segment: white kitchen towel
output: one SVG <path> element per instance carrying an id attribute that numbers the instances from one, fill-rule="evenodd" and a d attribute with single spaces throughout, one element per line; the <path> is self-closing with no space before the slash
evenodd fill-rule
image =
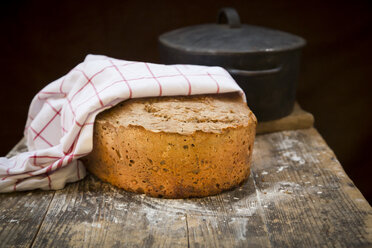
<path id="1" fill-rule="evenodd" d="M 239 92 L 245 101 L 245 94 L 224 68 L 190 65 L 165 65 L 121 60 L 98 55 L 88 55 L 85 60 L 74 68 L 65 76 L 49 84 L 36 95 L 31 103 L 24 132 L 27 142 L 28 152 L 24 152 L 10 158 L 0 157 L 0 192 L 6 192 L 39 189 L 62 189 L 66 183 L 75 182 L 85 177 L 86 171 L 82 163 L 78 158 L 87 155 L 92 149 L 93 126 L 96 115 L 100 112 L 111 107 L 124 100 L 132 98 L 220 93 L 233 92 Z"/>

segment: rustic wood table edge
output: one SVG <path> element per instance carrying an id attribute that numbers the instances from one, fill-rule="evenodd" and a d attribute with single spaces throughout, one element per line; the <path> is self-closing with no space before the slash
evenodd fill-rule
<path id="1" fill-rule="evenodd" d="M 287 131 L 257 135 L 255 144 L 250 178 L 239 187 L 219 195 L 205 198 L 180 200 L 158 199 L 126 192 L 90 176 L 79 182 L 67 185 L 64 189 L 56 191 L 37 191 L 0 194 L 0 247 L 201 247 L 372 247 L 372 208 L 347 175 L 331 150 L 315 128 Z M 22 141 L 8 154 L 11 156 L 26 148 Z"/>

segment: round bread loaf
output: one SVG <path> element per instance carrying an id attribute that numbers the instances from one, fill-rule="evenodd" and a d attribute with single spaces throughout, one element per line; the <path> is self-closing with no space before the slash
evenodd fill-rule
<path id="1" fill-rule="evenodd" d="M 141 193 L 156 197 L 175 198 L 202 197 L 216 194 L 236 186 L 243 182 L 249 175 L 257 119 L 237 93 L 228 94 L 168 97 L 134 99 L 125 101 L 112 108 L 101 113 L 96 118 L 93 139 L 93 151 L 83 159 L 88 170 L 102 180 L 129 191 Z"/>

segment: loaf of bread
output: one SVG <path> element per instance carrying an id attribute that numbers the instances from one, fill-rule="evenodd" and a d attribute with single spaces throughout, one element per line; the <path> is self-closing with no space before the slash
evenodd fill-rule
<path id="1" fill-rule="evenodd" d="M 121 103 L 114 107 L 99 114 L 96 118 L 93 139 L 93 150 L 83 161 L 90 172 L 102 180 L 129 191 L 141 193 L 155 197 L 176 198 L 201 197 L 216 194 L 236 186 L 243 182 L 249 175 L 257 119 L 237 93 L 227 94 L 132 99 Z"/>

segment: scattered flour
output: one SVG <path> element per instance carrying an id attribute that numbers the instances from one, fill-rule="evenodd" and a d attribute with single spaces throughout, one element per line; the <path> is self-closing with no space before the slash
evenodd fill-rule
<path id="1" fill-rule="evenodd" d="M 116 224 L 120 222 L 119 221 L 115 216 L 113 216 L 112 221 L 113 222 Z"/>
<path id="2" fill-rule="evenodd" d="M 114 208 L 117 210 L 124 210 L 127 206 L 128 204 L 119 203 L 115 202 L 114 204 Z"/>
<path id="3" fill-rule="evenodd" d="M 290 166 L 280 166 L 277 170 L 276 172 L 278 173 L 289 167 Z"/>
<path id="4" fill-rule="evenodd" d="M 287 136 L 285 136 L 280 143 L 281 147 L 281 148 L 286 149 L 290 149 L 292 148 L 300 142 L 296 139 L 292 139 Z"/>
<path id="5" fill-rule="evenodd" d="M 92 228 L 93 227 L 97 228 L 101 228 L 101 224 L 99 223 L 91 223 Z M 86 223 L 89 224 L 90 224 L 90 223 Z"/>
<path id="6" fill-rule="evenodd" d="M 296 162 L 301 165 L 304 165 L 306 163 L 305 159 L 299 156 L 294 152 L 292 152 L 288 151 L 288 152 L 283 153 L 283 157 L 284 156 L 295 162 Z"/>

